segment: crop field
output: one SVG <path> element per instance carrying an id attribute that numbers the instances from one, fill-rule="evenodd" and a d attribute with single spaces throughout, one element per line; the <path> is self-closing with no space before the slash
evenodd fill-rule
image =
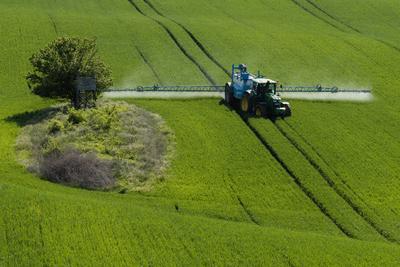
<path id="1" fill-rule="evenodd" d="M 282 266 L 337 265 L 397 266 L 400 261 L 400 112 L 400 4 L 394 0 L 371 1 L 303 0 L 213 1 L 185 0 L 90 0 L 86 1 L 0 0 L 0 266 L 114 265 L 119 266 L 233 265 Z M 70 188 L 45 181 L 29 172 L 17 162 L 14 145 L 21 128 L 37 111 L 56 103 L 30 94 L 24 78 L 30 68 L 28 57 L 58 36 L 96 37 L 100 55 L 112 69 L 116 88 L 144 85 L 222 85 L 228 80 L 231 63 L 247 63 L 251 71 L 259 70 L 286 85 L 322 85 L 372 89 L 374 100 L 369 103 L 292 101 L 293 116 L 284 120 L 244 119 L 217 99 L 173 100 L 125 99 L 123 100 L 161 115 L 176 136 L 176 152 L 165 179 L 148 192 L 131 192 L 124 194 Z"/>

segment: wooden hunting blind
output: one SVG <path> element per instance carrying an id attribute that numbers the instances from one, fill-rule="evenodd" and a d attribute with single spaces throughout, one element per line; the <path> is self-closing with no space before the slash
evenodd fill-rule
<path id="1" fill-rule="evenodd" d="M 97 93 L 96 80 L 94 77 L 81 77 L 79 76 L 76 80 L 75 85 L 76 83 L 76 95 L 74 103 L 75 108 L 87 108 L 94 107 L 96 102 L 97 97 Z"/>

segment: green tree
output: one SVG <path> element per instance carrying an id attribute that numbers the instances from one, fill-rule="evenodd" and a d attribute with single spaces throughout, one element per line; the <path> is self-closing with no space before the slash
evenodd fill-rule
<path id="1" fill-rule="evenodd" d="M 76 87 L 75 85 L 77 77 L 95 77 L 96 80 L 97 94 L 101 94 L 102 91 L 112 85 L 111 71 L 102 61 L 97 55 L 96 40 L 94 39 L 80 38 L 60 37 L 49 44 L 31 56 L 30 61 L 33 67 L 33 71 L 29 72 L 26 77 L 29 87 L 34 94 L 44 97 L 63 99 L 69 99 L 76 106 L 77 100 Z"/>

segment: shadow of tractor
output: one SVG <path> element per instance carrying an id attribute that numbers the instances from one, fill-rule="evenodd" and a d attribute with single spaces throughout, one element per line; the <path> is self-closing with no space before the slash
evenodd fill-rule
<path id="1" fill-rule="evenodd" d="M 231 112 L 235 112 L 247 123 L 249 118 L 263 119 L 270 120 L 274 123 L 275 123 L 278 118 L 279 117 L 273 116 L 259 117 L 253 114 L 250 114 L 241 110 L 240 111 L 239 103 L 234 104 L 233 106 L 228 104 L 225 100 L 226 99 L 220 99 L 218 103 L 219 105 L 223 105 L 231 111 Z"/>

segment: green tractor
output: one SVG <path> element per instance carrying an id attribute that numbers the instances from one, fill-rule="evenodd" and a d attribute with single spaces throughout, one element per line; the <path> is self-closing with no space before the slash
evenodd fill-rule
<path id="1" fill-rule="evenodd" d="M 260 75 L 254 75 L 248 72 L 246 65 L 241 64 L 237 66 L 233 65 L 232 66 L 231 82 L 226 83 L 225 88 L 225 102 L 229 105 L 233 107 L 238 105 L 241 112 L 259 117 L 268 117 L 273 118 L 280 117 L 284 118 L 285 117 L 291 116 L 291 108 L 289 102 L 283 102 L 277 93 L 277 82 L 269 79 L 267 79 Z"/>

